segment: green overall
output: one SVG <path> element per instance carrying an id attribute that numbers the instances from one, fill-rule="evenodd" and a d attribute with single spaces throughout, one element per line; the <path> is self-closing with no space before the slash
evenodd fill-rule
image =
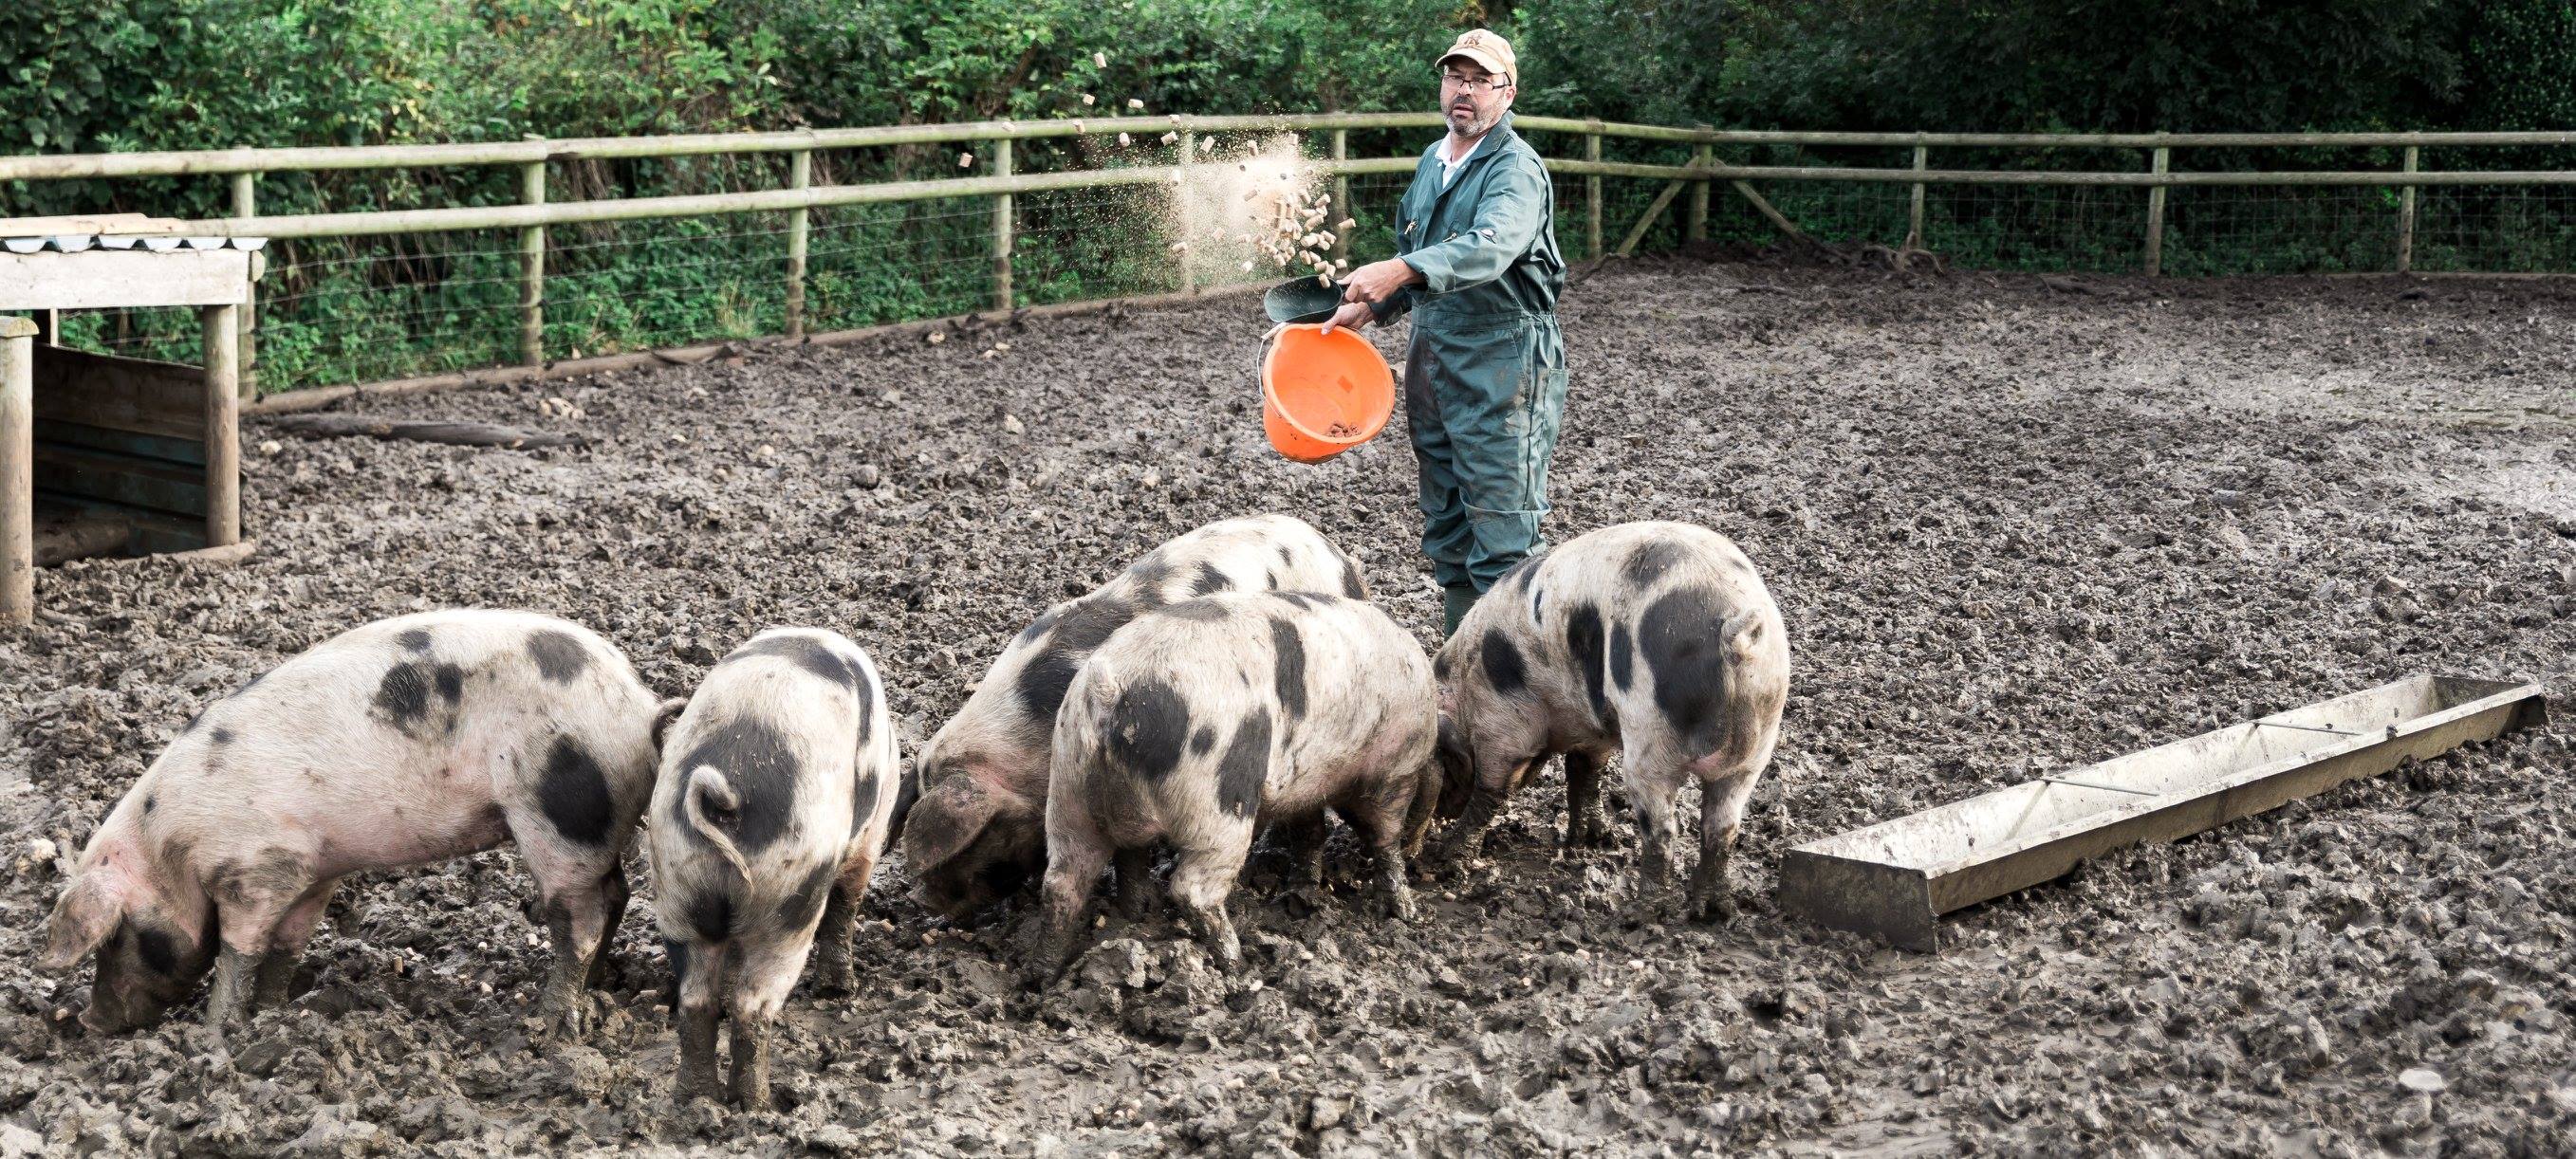
<path id="1" fill-rule="evenodd" d="M 1439 142 L 1426 151 L 1398 211 L 1398 256 L 1424 277 L 1374 307 L 1380 324 L 1412 311 L 1414 325 L 1405 365 L 1405 403 L 1419 469 L 1424 551 L 1434 562 L 1435 579 L 1450 593 L 1451 621 L 1514 564 L 1540 549 L 1546 473 L 1559 432 L 1567 385 L 1566 357 L 1553 309 L 1567 272 L 1553 232 L 1553 187 L 1537 153 L 1513 131 L 1508 113 L 1443 186 Z"/>

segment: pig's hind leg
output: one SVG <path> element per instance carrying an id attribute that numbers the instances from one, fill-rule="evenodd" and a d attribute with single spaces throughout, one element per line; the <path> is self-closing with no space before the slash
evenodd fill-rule
<path id="1" fill-rule="evenodd" d="M 728 943 L 667 941 L 675 974 L 673 982 L 673 1011 L 678 1041 L 678 1098 L 684 1101 L 699 1097 L 722 1101 L 726 1094 L 718 1072 L 716 1044 L 724 987 L 730 971 Z"/>
<path id="2" fill-rule="evenodd" d="M 1572 847 L 1605 847 L 1612 843 L 1608 822 L 1601 800 L 1602 756 L 1577 748 L 1564 753 L 1564 766 L 1566 773 L 1567 821 L 1566 844 Z"/>
<path id="3" fill-rule="evenodd" d="M 1730 920 L 1737 911 L 1730 883 L 1731 853 L 1739 833 L 1746 806 L 1769 755 L 1766 750 L 1759 761 L 1733 771 L 1732 777 L 1701 780 L 1701 813 L 1700 858 L 1687 892 L 1687 916 L 1702 921 Z"/>
<path id="4" fill-rule="evenodd" d="M 1376 868 L 1390 914 L 1399 920 L 1410 921 L 1415 917 L 1415 906 L 1407 880 L 1405 850 L 1409 822 L 1416 799 L 1427 791 L 1418 775 L 1397 777 L 1356 795 L 1335 807 L 1374 852 Z"/>
<path id="5" fill-rule="evenodd" d="M 545 923 L 556 955 L 541 997 L 538 1015 L 562 1034 L 577 1035 L 587 1030 L 590 1015 L 588 989 L 594 959 L 613 935 L 615 918 L 622 916 L 627 891 L 616 848 L 605 845 L 588 845 L 559 834 L 544 817 L 511 812 L 510 828 L 536 886 L 537 900 L 530 913 Z"/>
<path id="6" fill-rule="evenodd" d="M 815 982 L 819 993 L 852 993 L 856 984 L 851 945 L 858 909 L 870 883 L 877 857 L 867 852 L 850 856 L 830 890 L 815 938 Z"/>
<path id="7" fill-rule="evenodd" d="M 1252 821 L 1248 817 L 1225 822 L 1189 827 L 1173 834 L 1176 857 L 1169 881 L 1170 897 L 1221 967 L 1232 971 L 1241 961 L 1240 941 L 1225 911 L 1225 903 L 1250 852 Z"/>
<path id="8" fill-rule="evenodd" d="M 765 1111 L 771 1108 L 771 1035 L 774 1022 L 806 962 L 813 939 L 807 930 L 792 930 L 735 943 L 736 959 L 727 1007 L 732 1059 L 731 1090 L 737 1110 Z"/>

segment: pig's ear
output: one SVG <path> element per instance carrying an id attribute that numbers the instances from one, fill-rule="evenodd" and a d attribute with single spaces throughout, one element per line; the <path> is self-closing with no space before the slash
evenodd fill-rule
<path id="1" fill-rule="evenodd" d="M 89 872 L 77 877 L 57 902 L 47 923 L 47 946 L 37 965 L 41 971 L 58 974 L 69 970 L 106 940 L 123 918 L 124 905 L 107 872 Z"/>
<path id="2" fill-rule="evenodd" d="M 906 863 L 917 875 L 927 867 L 946 862 L 970 846 L 991 822 L 1000 806 L 998 796 L 970 775 L 950 775 L 921 795 L 908 813 L 902 837 Z"/>
<path id="3" fill-rule="evenodd" d="M 658 707 L 652 727 L 652 738 L 657 750 L 664 744 L 669 729 L 685 709 L 687 704 L 686 699 L 674 697 L 663 701 Z"/>

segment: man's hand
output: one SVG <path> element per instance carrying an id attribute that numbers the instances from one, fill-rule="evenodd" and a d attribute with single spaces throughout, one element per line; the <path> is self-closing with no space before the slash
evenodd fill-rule
<path id="1" fill-rule="evenodd" d="M 1322 326 L 1321 333 L 1329 334 L 1337 328 L 1346 327 L 1355 330 L 1362 329 L 1374 321 L 1374 312 L 1367 302 L 1346 302 Z"/>
<path id="2" fill-rule="evenodd" d="M 1400 259 L 1388 259 L 1357 268 L 1345 280 L 1345 302 L 1381 302 L 1400 288 L 1423 280 L 1419 272 Z"/>

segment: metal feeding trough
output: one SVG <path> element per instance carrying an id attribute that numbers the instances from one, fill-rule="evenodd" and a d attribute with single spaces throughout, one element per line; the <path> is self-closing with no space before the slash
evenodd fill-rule
<path id="1" fill-rule="evenodd" d="M 1909 950 L 1935 949 L 1939 915 L 2058 877 L 2084 859 L 2141 842 L 2174 840 L 2391 768 L 2408 758 L 2422 759 L 2546 719 L 2539 685 L 2419 674 L 2372 689 L 2058 774 L 1793 848 L 1782 865 L 1779 898 L 1783 908 L 1829 927 L 1868 934 Z"/>

